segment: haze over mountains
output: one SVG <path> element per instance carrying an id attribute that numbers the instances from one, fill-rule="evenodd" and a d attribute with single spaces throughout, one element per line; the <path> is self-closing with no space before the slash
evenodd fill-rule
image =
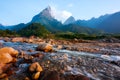
<path id="1" fill-rule="evenodd" d="M 0 29 L 6 29 L 15 30 L 17 31 L 25 27 L 29 24 L 34 23 L 39 23 L 45 26 L 46 28 L 47 29 L 52 32 L 54 33 L 57 32 L 63 32 L 61 31 L 65 32 L 70 31 L 70 32 L 83 33 L 93 34 L 99 32 L 101 32 L 101 30 L 108 33 L 119 33 L 120 31 L 120 12 L 117 12 L 113 14 L 108 14 L 101 16 L 98 18 L 93 18 L 89 20 L 74 20 L 76 19 L 72 16 L 71 16 L 62 24 L 61 22 L 54 18 L 51 7 L 48 7 L 46 8 L 38 14 L 34 16 L 30 22 L 26 24 L 22 23 L 18 24 L 19 25 L 9 26 L 2 26 L 4 25 L 0 24 Z"/>

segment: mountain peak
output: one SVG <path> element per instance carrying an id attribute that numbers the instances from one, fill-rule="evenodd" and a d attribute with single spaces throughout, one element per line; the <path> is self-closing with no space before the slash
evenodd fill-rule
<path id="1" fill-rule="evenodd" d="M 75 18 L 72 16 L 70 16 L 64 23 L 65 25 L 75 22 Z"/>
<path id="2" fill-rule="evenodd" d="M 45 9 L 51 10 L 52 9 L 51 6 L 47 5 L 49 6 Z"/>
<path id="3" fill-rule="evenodd" d="M 52 8 L 49 6 L 43 10 L 43 11 L 39 14 L 48 18 L 54 18 Z"/>

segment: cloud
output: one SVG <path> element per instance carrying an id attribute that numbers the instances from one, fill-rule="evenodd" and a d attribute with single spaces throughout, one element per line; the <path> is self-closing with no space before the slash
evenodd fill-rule
<path id="1" fill-rule="evenodd" d="M 61 13 L 63 18 L 67 19 L 69 17 L 73 15 L 69 12 L 67 11 L 66 11 L 62 11 Z"/>
<path id="2" fill-rule="evenodd" d="M 52 12 L 55 18 L 60 21 L 64 22 L 65 20 L 71 16 L 72 16 L 72 13 L 68 12 L 70 11 L 63 10 L 59 10 L 52 6 L 51 9 L 52 7 Z"/>
<path id="3" fill-rule="evenodd" d="M 67 5 L 69 6 L 67 7 L 73 7 L 73 4 L 71 3 Z"/>

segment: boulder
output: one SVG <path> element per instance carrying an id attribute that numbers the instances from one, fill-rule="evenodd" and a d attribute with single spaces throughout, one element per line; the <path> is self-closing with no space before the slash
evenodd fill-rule
<path id="1" fill-rule="evenodd" d="M 11 64 L 8 64 L 0 63 L 0 74 L 2 74 L 6 72 L 11 66 Z"/>
<path id="2" fill-rule="evenodd" d="M 21 37 L 15 37 L 14 39 L 13 37 L 11 41 L 14 42 L 23 42 L 24 39 Z"/>
<path id="3" fill-rule="evenodd" d="M 39 72 L 43 71 L 42 67 L 40 66 L 38 62 L 34 62 L 36 63 L 32 63 L 29 68 L 29 71 L 32 72 Z"/>
<path id="4" fill-rule="evenodd" d="M 1 74 L 0 75 L 0 80 L 3 78 L 5 78 L 2 80 L 6 80 L 5 77 L 7 77 L 7 74 L 5 73 Z"/>
<path id="5" fill-rule="evenodd" d="M 53 51 L 53 46 L 47 43 L 43 43 L 39 44 L 39 45 L 36 50 L 39 51 L 49 52 Z"/>
<path id="6" fill-rule="evenodd" d="M 60 78 L 60 74 L 56 71 L 46 71 L 42 72 L 40 76 L 40 80 L 62 80 Z"/>
<path id="7" fill-rule="evenodd" d="M 57 45 L 57 49 L 62 49 L 64 47 L 61 45 Z"/>
<path id="8" fill-rule="evenodd" d="M 33 43 L 35 41 L 32 39 L 28 39 L 27 43 L 28 42 L 29 43 Z"/>
<path id="9" fill-rule="evenodd" d="M 0 53 L 0 63 L 9 63 L 13 61 L 13 60 L 12 56 L 8 53 Z"/>
<path id="10" fill-rule="evenodd" d="M 34 73 L 32 76 L 32 79 L 35 80 L 39 78 L 40 74 L 40 72 L 36 72 L 38 73 Z"/>
<path id="11" fill-rule="evenodd" d="M 7 64 L 0 63 L 0 74 L 4 73 L 3 72 L 3 69 L 6 65 Z"/>
<path id="12" fill-rule="evenodd" d="M 7 53 L 14 57 L 16 57 L 18 55 L 18 51 L 14 49 L 11 47 L 5 47 L 0 49 L 0 53 Z"/>

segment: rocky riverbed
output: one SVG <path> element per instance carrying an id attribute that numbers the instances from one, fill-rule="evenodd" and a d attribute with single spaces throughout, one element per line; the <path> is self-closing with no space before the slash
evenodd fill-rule
<path id="1" fill-rule="evenodd" d="M 18 37 L 16 38 L 0 38 L 0 47 L 1 49 L 7 47 L 12 48 L 17 51 L 18 51 L 18 55 L 16 56 L 10 56 L 14 59 L 9 59 L 9 57 L 6 58 L 7 63 L 0 63 L 0 79 L 7 80 L 120 80 L 120 45 L 119 41 L 115 42 L 114 41 L 110 42 L 92 41 L 88 40 L 72 40 L 74 41 L 68 40 L 61 40 L 45 39 L 47 40 L 36 38 L 22 38 Z M 9 52 L 5 53 L 9 53 L 11 55 L 9 50 Z M 6 68 L 2 67 L 6 66 Z M 14 52 L 15 51 L 11 52 L 14 53 Z M 0 52 L 0 53 L 4 53 L 2 52 Z"/>

